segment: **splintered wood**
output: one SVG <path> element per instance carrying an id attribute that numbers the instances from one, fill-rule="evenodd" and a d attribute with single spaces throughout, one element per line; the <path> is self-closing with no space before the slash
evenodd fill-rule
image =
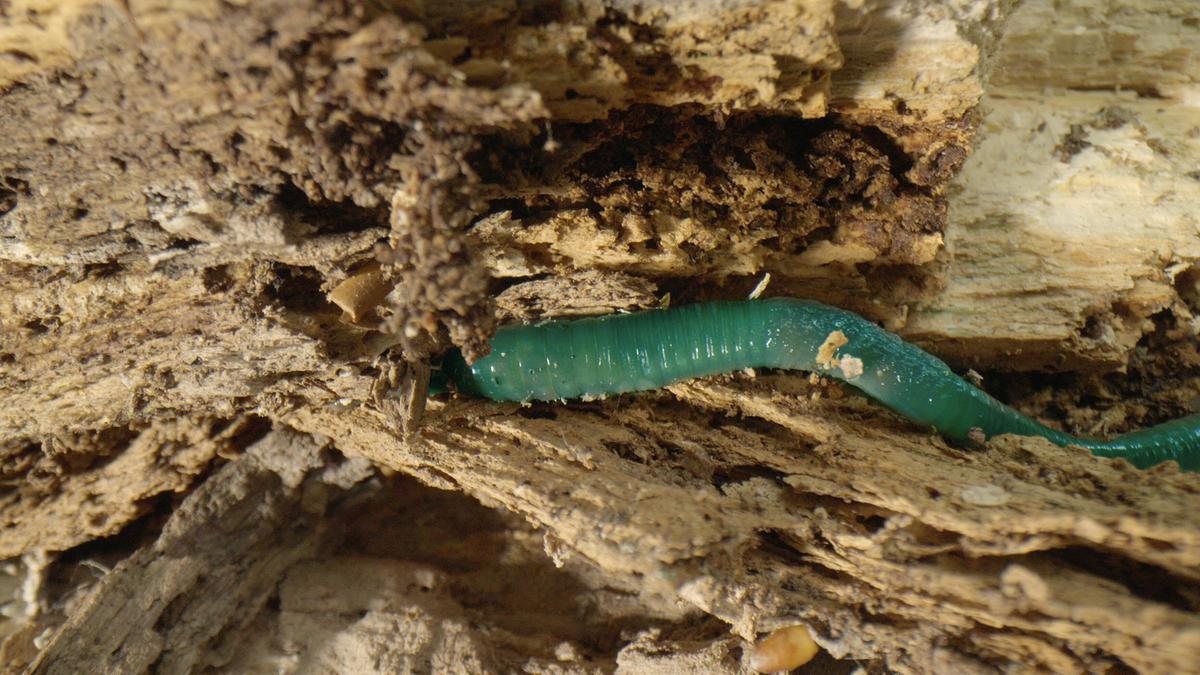
<path id="1" fill-rule="evenodd" d="M 863 314 L 958 365 L 987 371 L 984 386 L 1027 412 L 1075 433 L 1116 433 L 1184 414 L 1200 393 L 1197 72 L 1200 14 L 1189 0 L 1124 5 L 1108 0 L 927 0 L 910 3 L 760 0 L 387 3 L 15 0 L 0 9 L 0 424 L 0 604 L 0 669 L 36 672 L 433 672 L 742 672 L 765 663 L 752 648 L 772 634 L 812 637 L 778 653 L 793 665 L 819 649 L 812 667 L 927 672 L 1190 672 L 1200 651 L 1200 478 L 1163 466 L 1146 472 L 1036 439 L 1001 437 L 980 448 L 957 448 L 833 383 L 795 373 L 738 373 L 605 400 L 527 405 L 424 396 L 431 359 L 452 345 L 480 355 L 495 325 L 747 296 L 769 274 L 768 295 L 811 297 Z M 830 335 L 825 364 L 854 373 L 854 350 Z"/>

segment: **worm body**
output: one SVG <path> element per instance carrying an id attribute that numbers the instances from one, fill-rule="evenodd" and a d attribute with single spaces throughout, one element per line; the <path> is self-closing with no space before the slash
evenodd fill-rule
<path id="1" fill-rule="evenodd" d="M 464 393 L 499 400 L 522 401 L 601 397 L 612 394 L 657 388 L 680 380 L 755 367 L 807 370 L 843 380 L 891 409 L 915 421 L 932 427 L 945 437 L 962 442 L 1008 433 L 1046 438 L 1059 445 L 1080 445 L 1103 457 L 1123 457 L 1141 469 L 1174 458 L 1184 470 L 1200 470 L 1200 415 L 1191 416 L 1105 441 L 1081 439 L 1047 427 L 1009 407 L 956 375 L 944 362 L 853 313 L 811 301 L 779 298 L 758 300 L 702 303 L 669 309 L 502 328 L 493 336 L 491 354 L 468 365 L 456 351 L 446 356 L 441 375 Z"/>

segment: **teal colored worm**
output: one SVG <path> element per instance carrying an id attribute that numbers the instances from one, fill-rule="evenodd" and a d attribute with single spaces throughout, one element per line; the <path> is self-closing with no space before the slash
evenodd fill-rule
<path id="1" fill-rule="evenodd" d="M 976 441 L 1007 433 L 1043 437 L 1059 445 L 1079 445 L 1102 457 L 1123 457 L 1140 469 L 1173 459 L 1186 471 L 1200 471 L 1200 415 L 1193 415 L 1105 441 L 1083 439 L 1049 428 L 1007 406 L 956 375 L 944 362 L 853 313 L 811 301 L 778 298 L 757 300 L 699 303 L 676 308 L 501 328 L 491 341 L 492 352 L 469 366 L 456 350 L 448 354 L 432 379 L 431 394 L 444 391 L 448 381 L 461 393 L 498 400 L 518 401 L 587 398 L 657 388 L 680 380 L 757 367 L 805 370 L 840 379 L 911 420 L 933 427 L 944 436 L 958 442 Z"/>

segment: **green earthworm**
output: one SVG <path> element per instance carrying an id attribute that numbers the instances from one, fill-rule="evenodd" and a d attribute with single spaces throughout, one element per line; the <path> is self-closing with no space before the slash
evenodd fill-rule
<path id="1" fill-rule="evenodd" d="M 1200 471 L 1200 413 L 1104 441 L 1082 439 L 1047 427 L 1004 404 L 956 375 L 944 362 L 853 313 L 811 301 L 775 298 L 743 301 L 708 302 L 667 309 L 502 328 L 493 336 L 490 354 L 469 365 L 456 350 L 449 353 L 434 376 L 431 393 L 444 391 L 448 381 L 464 394 L 509 401 L 596 398 L 619 393 L 657 388 L 680 380 L 757 367 L 804 370 L 840 379 L 900 414 L 957 442 L 978 442 L 1003 433 L 1043 437 L 1056 444 L 1081 446 L 1102 457 L 1122 457 L 1141 469 L 1172 459 L 1185 471 Z"/>

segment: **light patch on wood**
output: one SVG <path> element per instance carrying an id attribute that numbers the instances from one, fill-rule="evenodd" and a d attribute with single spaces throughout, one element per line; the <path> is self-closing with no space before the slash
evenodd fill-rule
<path id="1" fill-rule="evenodd" d="M 1009 494 L 1002 488 L 993 484 L 967 486 L 959 494 L 965 503 L 977 506 L 1000 506 L 1006 504 L 1010 498 Z"/>

